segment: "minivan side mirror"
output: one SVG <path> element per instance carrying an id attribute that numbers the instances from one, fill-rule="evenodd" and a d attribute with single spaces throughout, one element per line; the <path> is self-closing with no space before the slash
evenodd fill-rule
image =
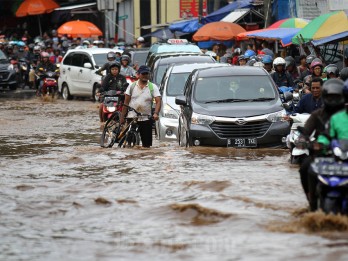
<path id="1" fill-rule="evenodd" d="M 187 104 L 186 100 L 186 96 L 180 95 L 182 96 L 178 96 L 175 98 L 175 102 L 177 105 L 181 105 L 186 106 Z"/>
<path id="2" fill-rule="evenodd" d="M 91 63 L 84 63 L 83 67 L 85 68 L 92 69 L 93 68 Z"/>

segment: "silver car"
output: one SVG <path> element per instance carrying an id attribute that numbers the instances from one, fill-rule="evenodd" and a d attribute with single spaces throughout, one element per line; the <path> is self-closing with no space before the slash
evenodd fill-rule
<path id="1" fill-rule="evenodd" d="M 179 118 L 180 109 L 179 105 L 175 104 L 175 97 L 184 94 L 184 87 L 187 79 L 192 71 L 196 69 L 205 68 L 209 68 L 226 66 L 230 66 L 229 64 L 219 63 L 194 63 L 192 64 L 187 64 L 171 65 L 167 70 L 165 74 L 162 79 L 160 86 L 160 91 L 162 96 L 161 103 L 162 101 L 161 108 L 159 115 L 159 119 L 156 123 L 156 129 L 159 140 L 164 141 L 177 141 L 178 132 Z"/>

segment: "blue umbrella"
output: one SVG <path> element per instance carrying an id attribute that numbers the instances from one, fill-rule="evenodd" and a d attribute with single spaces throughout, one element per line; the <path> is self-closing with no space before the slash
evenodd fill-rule
<path id="1" fill-rule="evenodd" d="M 145 38 L 150 37 L 154 37 L 165 40 L 173 38 L 175 38 L 175 36 L 180 36 L 186 34 L 184 33 L 177 32 L 174 34 L 168 27 L 164 27 L 156 30 L 155 31 L 148 34 L 141 36 Z"/>

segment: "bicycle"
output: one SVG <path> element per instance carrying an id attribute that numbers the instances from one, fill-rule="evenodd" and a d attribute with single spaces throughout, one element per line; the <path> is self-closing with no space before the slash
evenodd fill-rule
<path id="1" fill-rule="evenodd" d="M 128 107 L 128 111 L 134 111 L 136 115 L 123 126 L 122 130 L 117 137 L 118 143 L 118 147 L 124 148 L 129 147 L 133 147 L 140 144 L 140 137 L 138 121 L 139 117 L 148 117 L 148 119 L 152 119 L 152 115 L 144 114 L 141 113 L 137 111 L 133 108 L 127 105 L 123 105 L 127 107 Z"/>

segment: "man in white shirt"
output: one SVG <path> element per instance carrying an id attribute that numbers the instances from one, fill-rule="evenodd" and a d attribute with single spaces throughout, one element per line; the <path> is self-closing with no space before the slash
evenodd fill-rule
<path id="1" fill-rule="evenodd" d="M 133 108 L 139 112 L 148 115 L 152 115 L 152 107 L 153 99 L 155 99 L 156 107 L 153 116 L 153 120 L 158 120 L 158 116 L 161 106 L 161 96 L 158 87 L 154 84 L 149 81 L 150 67 L 143 65 L 139 67 L 137 72 L 138 80 L 130 85 L 128 87 L 125 93 L 125 99 L 124 104 L 129 106 Z M 143 147 L 148 147 L 152 146 L 152 120 L 145 116 L 143 117 L 139 117 L 138 122 L 139 126 L 139 130 Z M 122 112 L 120 121 L 122 125 L 125 120 L 125 116 L 127 112 L 127 108 L 128 107 L 124 106 Z M 133 111 L 130 111 L 126 117 L 130 118 L 135 116 Z"/>

